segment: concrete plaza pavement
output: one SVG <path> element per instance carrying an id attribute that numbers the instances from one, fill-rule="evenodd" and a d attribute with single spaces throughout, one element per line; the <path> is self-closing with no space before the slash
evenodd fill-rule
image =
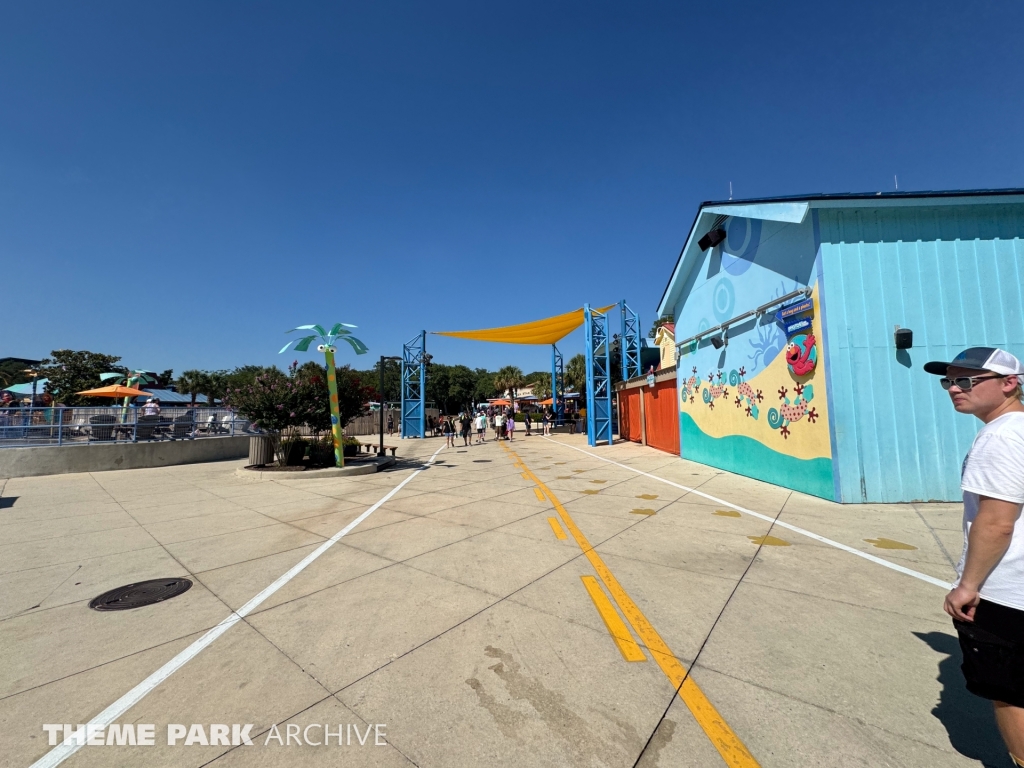
<path id="1" fill-rule="evenodd" d="M 156 725 L 155 746 L 83 746 L 66 759 L 67 766 L 721 766 L 1009 766 L 986 703 L 965 692 L 956 637 L 940 605 L 961 546 L 960 504 L 837 505 L 631 444 L 587 448 L 584 437 L 560 435 L 445 449 L 441 438 L 400 442 L 398 467 L 378 474 L 350 478 L 253 481 L 235 475 L 242 461 L 0 481 L 0 765 L 27 766 L 54 756 L 43 723 L 86 724 L 133 689 L 143 693 L 112 722 Z M 102 613 L 88 609 L 88 600 L 113 587 L 152 578 L 184 576 L 195 582 L 183 596 L 136 610 Z M 166 744 L 167 724 L 251 724 L 252 746 Z M 347 729 L 343 745 L 280 744 L 288 729 L 322 741 L 322 727 Z M 361 516 L 361 521 L 289 579 L 280 578 Z M 245 615 L 210 643 L 203 639 L 235 610 Z M 173 672 L 161 681 L 152 675 L 172 661 Z"/>

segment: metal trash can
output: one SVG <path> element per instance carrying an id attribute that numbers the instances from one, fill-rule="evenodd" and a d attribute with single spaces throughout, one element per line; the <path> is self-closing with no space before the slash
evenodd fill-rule
<path id="1" fill-rule="evenodd" d="M 250 436 L 248 462 L 250 466 L 263 466 L 274 463 L 275 459 L 272 444 L 269 438 L 264 435 Z"/>

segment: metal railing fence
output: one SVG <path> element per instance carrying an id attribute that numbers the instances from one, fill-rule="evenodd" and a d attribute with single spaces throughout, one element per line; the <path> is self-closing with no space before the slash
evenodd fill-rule
<path id="1" fill-rule="evenodd" d="M 187 407 L 162 407 L 159 415 L 145 415 L 142 408 L 117 406 L 113 407 L 37 407 L 0 408 L 0 448 L 54 445 L 75 445 L 193 439 L 259 433 L 250 422 L 227 408 Z"/>

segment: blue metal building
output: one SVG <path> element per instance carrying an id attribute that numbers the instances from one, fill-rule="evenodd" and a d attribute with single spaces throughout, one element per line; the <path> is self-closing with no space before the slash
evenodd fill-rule
<path id="1" fill-rule="evenodd" d="M 824 195 L 702 203 L 659 306 L 659 315 L 676 319 L 681 456 L 841 502 L 899 502 L 960 499 L 959 468 L 979 425 L 972 417 L 956 414 L 935 378 L 920 368 L 928 360 L 948 358 L 967 346 L 998 346 L 1024 357 L 1024 189 L 919 193 Z M 912 330 L 912 347 L 897 350 L 895 328 Z"/>

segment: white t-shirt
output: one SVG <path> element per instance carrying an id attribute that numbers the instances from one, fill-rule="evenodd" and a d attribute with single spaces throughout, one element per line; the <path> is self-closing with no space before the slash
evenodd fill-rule
<path id="1" fill-rule="evenodd" d="M 505 421 L 505 417 L 501 414 L 497 414 L 495 417 L 495 426 L 499 428 L 504 425 Z"/>
<path id="2" fill-rule="evenodd" d="M 963 527 L 964 539 L 963 553 L 957 566 L 958 580 L 962 575 L 966 558 L 970 527 L 978 512 L 980 495 L 1024 505 L 1024 412 L 1010 412 L 987 424 L 979 431 L 963 464 L 961 486 L 963 491 L 964 509 Z M 1008 550 L 986 579 L 980 591 L 981 597 L 992 602 L 1024 611 L 1024 519 L 1018 508 L 1018 515 Z"/>
<path id="3" fill-rule="evenodd" d="M 476 423 L 475 425 L 478 430 L 482 430 L 487 428 L 487 419 L 485 415 L 480 415 L 476 417 Z"/>

